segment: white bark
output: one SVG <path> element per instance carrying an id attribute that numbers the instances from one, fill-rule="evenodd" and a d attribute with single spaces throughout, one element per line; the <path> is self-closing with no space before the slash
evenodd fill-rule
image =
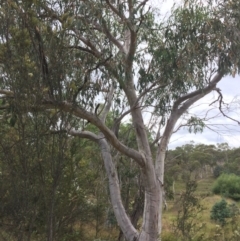
<path id="1" fill-rule="evenodd" d="M 164 186 L 164 163 L 166 154 L 166 150 L 171 136 L 176 123 L 183 113 L 192 105 L 197 101 L 209 93 L 215 88 L 217 83 L 222 79 L 223 75 L 224 74 L 218 73 L 217 73 L 209 84 L 208 86 L 201 90 L 197 90 L 193 92 L 181 97 L 174 103 L 172 111 L 168 121 L 164 132 L 158 148 L 158 153 L 156 159 L 155 166 L 157 178 L 159 179 L 163 186 Z M 159 220 L 158 229 L 159 235 L 161 234 L 162 222 L 162 214 L 163 198 L 162 196 L 163 192 L 160 192 L 159 216 Z"/>
<path id="2" fill-rule="evenodd" d="M 103 158 L 105 167 L 109 181 L 109 187 L 111 200 L 114 212 L 118 223 L 125 236 L 128 241 L 132 241 L 137 240 L 138 234 L 137 230 L 134 228 L 128 216 L 127 215 L 123 206 L 120 193 L 119 182 L 117 174 L 112 158 L 110 151 L 110 148 L 107 142 L 102 134 L 101 133 L 98 143 L 100 147 L 102 156 Z"/>
<path id="3" fill-rule="evenodd" d="M 132 119 L 137 139 L 138 149 L 143 156 L 144 162 L 144 167 L 142 167 L 142 175 L 143 183 L 145 190 L 145 198 L 142 228 L 139 237 L 139 241 L 156 241 L 158 237 L 159 207 L 161 199 L 162 198 L 160 194 L 161 190 L 161 185 L 157 179 L 156 175 L 149 143 L 143 120 L 141 110 L 137 104 L 136 106 L 137 101 L 138 101 L 131 76 L 129 76 L 127 88 L 123 88 L 129 101 L 130 108 L 132 108 L 131 115 L 132 113 Z"/>
<path id="4" fill-rule="evenodd" d="M 179 117 L 180 112 L 179 114 L 173 112 L 171 116 L 168 121 L 167 125 L 162 138 L 159 145 L 158 152 L 156 159 L 155 166 L 156 174 L 162 186 L 162 190 L 160 193 L 159 213 L 159 217 L 158 230 L 159 235 L 161 234 L 162 224 L 162 216 L 163 198 L 164 178 L 164 164 L 166 153 L 167 147 L 175 125 Z"/>

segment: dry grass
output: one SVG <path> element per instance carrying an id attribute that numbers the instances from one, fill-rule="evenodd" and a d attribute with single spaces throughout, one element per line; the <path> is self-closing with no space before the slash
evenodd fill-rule
<path id="1" fill-rule="evenodd" d="M 203 211 L 197 215 L 196 219 L 199 224 L 205 224 L 205 232 L 207 237 L 213 237 L 219 227 L 217 224 L 210 219 L 211 210 L 214 204 L 222 199 L 222 197 L 218 195 L 213 195 L 211 189 L 215 179 L 211 178 L 207 178 L 199 181 L 198 186 L 195 195 L 200 198 L 202 207 L 203 207 Z M 168 210 L 163 212 L 163 233 L 168 233 L 172 231 L 173 224 L 176 220 L 179 208 L 178 202 L 180 195 L 185 189 L 185 184 L 182 182 L 178 182 L 175 186 L 176 193 L 175 200 L 168 200 Z M 232 232 L 231 228 L 229 223 L 225 228 L 226 233 Z M 240 202 L 237 203 L 230 199 L 226 199 L 228 203 L 236 203 L 240 208 Z M 240 223 L 240 218 L 238 219 L 239 223 Z"/>

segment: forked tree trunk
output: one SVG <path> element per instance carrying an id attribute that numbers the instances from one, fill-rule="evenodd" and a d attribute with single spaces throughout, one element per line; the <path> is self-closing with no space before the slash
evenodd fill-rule
<path id="1" fill-rule="evenodd" d="M 85 131 L 79 133 L 71 132 L 72 135 L 78 135 L 83 138 L 87 138 L 98 143 L 100 148 L 109 181 L 110 196 L 113 209 L 118 223 L 127 241 L 155 241 L 160 240 L 162 213 L 164 174 L 164 161 L 168 143 L 175 125 L 180 116 L 194 103 L 210 92 L 222 78 L 222 74 L 216 74 L 216 75 L 207 87 L 202 90 L 197 90 L 182 97 L 175 101 L 171 114 L 159 145 L 158 152 L 154 167 L 154 163 L 152 156 L 140 109 L 134 106 L 137 101 L 136 94 L 133 90 L 134 88 L 124 89 L 128 98 L 131 107 L 135 107 L 132 111 L 132 117 L 135 130 L 138 147 L 138 151 L 136 151 L 123 145 L 104 124 L 105 117 L 101 117 L 102 123 L 99 118 L 79 108 L 68 108 L 68 106 L 65 102 L 58 106 L 63 110 L 69 112 L 73 112 L 76 116 L 83 117 L 91 121 L 91 123 L 98 127 L 103 134 L 98 135 Z M 122 202 L 120 192 L 119 182 L 116 169 L 113 162 L 109 144 L 110 142 L 117 150 L 134 159 L 141 169 L 142 178 L 145 194 L 143 220 L 142 226 L 139 233 L 136 229 L 127 214 Z"/>
<path id="2" fill-rule="evenodd" d="M 109 145 L 102 135 L 98 142 L 100 147 L 102 156 L 104 161 L 105 168 L 109 179 L 109 183 L 110 195 L 113 208 L 117 221 L 127 241 L 157 241 L 158 235 L 159 210 L 160 200 L 160 187 L 159 183 L 156 178 L 155 171 L 153 166 L 149 166 L 142 174 L 143 178 L 143 182 L 145 182 L 145 198 L 144 207 L 143 222 L 140 234 L 138 233 L 124 209 L 120 194 L 119 182 L 117 174 L 112 158 Z"/>

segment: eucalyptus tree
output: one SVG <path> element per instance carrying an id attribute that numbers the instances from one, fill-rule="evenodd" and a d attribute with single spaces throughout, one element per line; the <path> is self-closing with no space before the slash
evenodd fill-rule
<path id="1" fill-rule="evenodd" d="M 62 128 L 70 135 L 86 138 L 94 142 L 99 146 L 108 178 L 111 201 L 117 221 L 127 240 L 154 241 L 161 237 L 161 213 L 164 173 L 164 162 L 167 145 L 179 118 L 184 115 L 190 106 L 213 90 L 218 92 L 220 104 L 222 100 L 221 92 L 216 86 L 223 76 L 230 73 L 234 75 L 238 73 L 239 61 L 239 14 L 240 4 L 237 0 L 227 1 L 218 1 L 217 5 L 202 5 L 201 1 L 188 1 L 174 11 L 168 19 L 163 20 L 148 0 L 138 1 L 134 0 L 122 1 L 99 0 L 85 1 L 64 0 L 48 1 L 44 0 L 6 1 L 1 0 L 0 19 L 0 40 L 1 96 L 4 100 L 4 105 L 0 108 L 8 110 L 8 117 L 13 126 L 18 120 L 16 112 L 23 117 L 37 111 L 47 112 L 51 121 L 49 131 L 54 132 L 63 118 L 65 118 Z M 133 225 L 128 216 L 121 199 L 119 183 L 112 150 L 133 160 L 139 167 L 145 194 L 143 217 L 140 231 Z M 136 137 L 137 148 L 132 148 L 118 138 L 118 131 L 121 121 L 131 115 L 132 124 Z M 155 122 L 155 139 L 150 143 L 146 129 L 146 120 L 150 111 Z M 114 121 L 112 125 L 106 121 L 110 111 L 114 114 Z M 151 145 L 158 144 L 156 157 L 152 152 Z M 85 130 L 88 125 L 95 126 L 95 131 Z M 199 126 L 199 120 L 190 120 Z"/>

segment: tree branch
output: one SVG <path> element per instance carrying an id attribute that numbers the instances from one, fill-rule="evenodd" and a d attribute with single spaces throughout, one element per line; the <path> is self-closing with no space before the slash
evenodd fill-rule
<path id="1" fill-rule="evenodd" d="M 185 95 L 186 96 L 181 97 L 177 100 L 175 102 L 173 106 L 173 109 L 170 116 L 166 127 L 163 136 L 167 139 L 167 143 L 169 140 L 176 122 L 180 117 L 190 106 L 203 97 L 209 93 L 215 88 L 217 83 L 222 79 L 223 75 L 224 74 L 218 73 L 217 73 L 210 82 L 207 87 L 204 88 L 190 93 Z M 183 103 L 181 107 L 179 109 L 179 104 Z"/>
<path id="2" fill-rule="evenodd" d="M 97 135 L 89 131 L 83 131 L 75 130 L 71 128 L 71 129 L 66 132 L 72 136 L 76 136 L 82 138 L 88 139 L 97 143 L 98 142 L 100 137 Z"/>
<path id="3" fill-rule="evenodd" d="M 107 27 L 106 23 L 104 19 L 102 19 L 103 32 L 104 32 L 106 36 L 122 53 L 124 53 L 124 49 L 122 44 L 113 36 Z"/>
<path id="4" fill-rule="evenodd" d="M 105 20 L 101 17 L 102 18 L 98 21 L 101 21 L 101 25 L 95 21 L 94 22 L 90 21 L 84 16 L 77 16 L 77 18 L 81 19 L 81 20 L 86 22 L 86 24 L 91 25 L 93 25 L 97 31 L 98 31 L 105 34 L 105 36 L 119 49 L 122 53 L 123 51 L 123 46 L 112 34 L 108 28 Z"/>
<path id="5" fill-rule="evenodd" d="M 88 120 L 88 121 L 94 125 L 99 128 L 99 129 L 110 143 L 113 146 L 119 151 L 129 157 L 134 159 L 140 166 L 144 166 L 144 159 L 142 155 L 137 151 L 126 146 L 120 142 L 114 134 L 96 115 L 89 112 L 85 110 L 78 106 L 74 105 L 71 103 L 65 101 L 63 102 L 54 102 L 47 100 L 42 103 L 43 107 L 48 108 L 57 108 L 61 110 L 72 114 L 77 117 Z"/>
<path id="6" fill-rule="evenodd" d="M 134 12 L 133 3 L 133 1 L 132 0 L 128 0 L 129 15 L 130 22 L 132 20 Z"/>
<path id="7" fill-rule="evenodd" d="M 223 75 L 224 74 L 218 73 L 213 77 L 213 78 L 211 82 L 210 82 L 208 86 L 200 90 L 196 91 L 193 92 L 188 95 L 185 95 L 183 99 L 187 101 L 179 108 L 180 112 L 179 114 L 181 115 L 184 112 L 194 103 L 209 93 L 215 88 L 216 88 L 217 83 L 222 79 Z M 175 105 L 176 101 L 174 104 Z M 181 102 L 183 102 L 182 100 Z M 189 100 L 186 100 L 187 99 Z M 179 107 L 179 104 L 178 105 Z"/>
<path id="8" fill-rule="evenodd" d="M 217 73 L 207 87 L 192 92 L 181 97 L 177 100 L 175 102 L 173 106 L 173 109 L 177 109 L 180 104 L 185 101 L 189 99 L 198 95 L 204 96 L 205 95 L 211 91 L 215 86 L 216 88 L 216 84 L 222 79 L 223 75 L 222 73 Z"/>
<path id="9" fill-rule="evenodd" d="M 107 114 L 108 114 L 111 107 L 113 97 L 114 91 L 114 85 L 113 83 L 108 94 L 106 98 L 106 104 L 100 116 L 101 121 L 102 121 L 104 124 L 107 116 Z"/>
<path id="10" fill-rule="evenodd" d="M 61 102 L 57 102 L 50 100 L 45 99 L 47 100 L 44 100 L 36 106 L 32 106 L 32 108 L 28 107 L 28 111 L 43 111 L 47 109 L 55 109 L 57 108 L 64 111 L 72 114 L 76 116 L 77 117 L 87 120 L 94 125 L 99 128 L 99 129 L 110 143 L 113 146 L 119 151 L 129 157 L 134 159 L 140 166 L 144 166 L 144 159 L 142 155 L 137 151 L 126 146 L 118 140 L 114 133 L 106 126 L 102 120 L 98 118 L 98 116 L 87 111 L 74 104 L 65 101 Z M 4 94 L 7 96 L 12 97 L 14 96 L 14 92 L 6 90 L 0 89 L 0 94 Z M 110 103 L 110 99 L 107 105 L 107 108 L 111 108 L 109 107 Z M 112 95 L 113 93 L 113 88 L 111 94 Z"/>
<path id="11" fill-rule="evenodd" d="M 132 110 L 137 107 L 138 103 L 143 96 L 150 91 L 154 91 L 159 89 L 165 87 L 166 85 L 159 86 L 153 89 L 152 88 L 159 82 L 157 81 L 153 83 L 140 94 L 137 98 L 137 99 L 131 108 L 123 113 L 122 115 L 115 120 L 115 123 L 120 123 L 123 118 L 128 114 L 131 113 Z"/>
<path id="12" fill-rule="evenodd" d="M 11 106 L 9 105 L 1 105 L 0 108 L 0 110 L 5 110 L 9 108 Z"/>
<path id="13" fill-rule="evenodd" d="M 94 52 L 89 49 L 79 46 L 67 46 L 66 48 L 72 49 L 76 49 L 89 53 L 94 56 L 95 56 Z"/>
<path id="14" fill-rule="evenodd" d="M 6 96 L 6 97 L 10 97 L 13 98 L 14 96 L 14 92 L 9 90 L 4 89 L 0 89 L 0 94 L 2 94 Z"/>
<path id="15" fill-rule="evenodd" d="M 110 2 L 109 0 L 106 0 L 107 5 L 108 5 L 113 12 L 124 22 L 128 21 L 127 20 L 125 16 L 120 13 L 120 11 L 118 11 L 118 9 L 113 6 Z"/>
<path id="16" fill-rule="evenodd" d="M 223 99 L 222 93 L 219 91 L 221 90 L 216 88 L 215 90 L 217 91 L 219 95 L 218 99 L 219 103 L 219 110 L 223 116 L 237 123 L 239 124 L 237 125 L 240 125 L 240 121 L 239 121 L 235 119 L 230 117 L 231 116 L 226 115 L 222 109 L 222 104 L 224 104 Z"/>
<path id="17" fill-rule="evenodd" d="M 135 12 L 139 12 L 137 11 L 142 7 L 144 7 L 149 0 L 145 0 L 141 2 L 140 2 L 138 6 L 136 8 Z"/>

